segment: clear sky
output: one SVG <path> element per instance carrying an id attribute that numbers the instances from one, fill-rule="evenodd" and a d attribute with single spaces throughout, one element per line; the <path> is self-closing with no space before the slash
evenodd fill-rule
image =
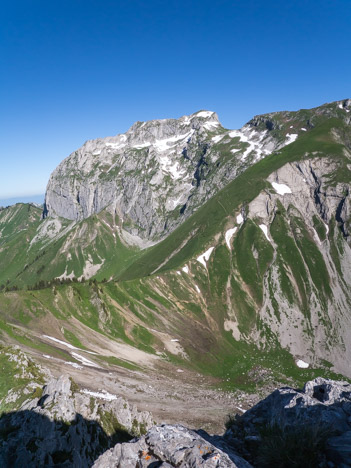
<path id="1" fill-rule="evenodd" d="M 351 0 L 288 0 L 284 1 L 226 0 L 207 1 L 142 0 L 5 0 L 1 4 L 0 47 L 0 198 L 30 195 L 43 193 L 50 173 L 62 159 L 90 139 L 124 132 L 137 120 L 177 117 L 203 109 L 216 110 L 223 125 L 229 128 L 239 128 L 254 115 L 272 111 L 313 107 L 331 101 L 351 97 Z"/>

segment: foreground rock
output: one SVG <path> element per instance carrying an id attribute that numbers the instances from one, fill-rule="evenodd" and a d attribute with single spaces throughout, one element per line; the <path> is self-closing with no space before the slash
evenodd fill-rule
<path id="1" fill-rule="evenodd" d="M 130 468 L 144 468 L 152 466 L 163 467 L 163 468 L 174 467 L 184 468 L 189 467 L 204 467 L 208 468 L 212 467 L 225 468 L 250 468 L 250 464 L 230 450 L 228 454 L 217 448 L 195 432 L 188 429 L 180 425 L 162 425 L 151 428 L 146 436 L 128 443 L 118 444 L 112 449 L 109 450 L 100 457 L 93 466 L 96 468 L 113 468 L 117 467 Z"/>
<path id="2" fill-rule="evenodd" d="M 167 425 L 151 426 L 151 416 L 146 413 L 137 413 L 122 399 L 106 403 L 84 400 L 88 396 L 72 389 L 72 382 L 64 376 L 45 385 L 42 397 L 25 402 L 20 411 L 4 415 L 0 421 L 0 466 L 9 467 L 66 466 L 104 468 L 190 468 L 195 467 L 220 468 L 280 467 L 289 468 L 328 468 L 351 467 L 351 384 L 320 378 L 307 382 L 302 390 L 285 387 L 275 391 L 244 414 L 234 420 L 225 434 L 221 436 L 212 436 L 201 430 L 194 431 L 180 425 Z M 134 420 L 144 425 L 148 432 L 137 439 L 130 440 L 135 425 Z"/>
<path id="3" fill-rule="evenodd" d="M 235 447 L 256 466 L 290 466 L 351 467 L 351 385 L 346 382 L 340 382 L 319 378 L 306 383 L 303 390 L 296 390 L 289 387 L 278 389 L 237 419 L 223 437 L 225 443 Z M 295 463 L 288 464 L 288 457 Z"/>
<path id="4" fill-rule="evenodd" d="M 94 464 L 94 468 L 115 468 L 178 467 L 182 468 L 199 467 L 281 467 L 322 468 L 351 467 L 351 385 L 346 382 L 338 382 L 321 378 L 306 383 L 302 391 L 287 387 L 277 390 L 235 420 L 223 436 L 211 436 L 201 430 L 195 432 L 179 425 L 164 425 L 152 427 L 145 436 L 127 443 L 119 444 L 104 453 Z"/>
<path id="5" fill-rule="evenodd" d="M 127 401 L 117 396 L 111 401 L 106 401 L 107 396 L 111 399 L 114 396 L 103 393 L 96 395 L 82 393 L 76 384 L 66 376 L 62 376 L 58 379 L 52 379 L 42 388 L 38 386 L 34 395 L 23 403 L 19 410 L 3 415 L 0 421 L 0 467 L 70 466 L 79 467 L 91 466 L 100 454 L 117 442 L 129 441 L 133 435 L 137 435 L 145 431 L 154 424 L 150 413 L 137 411 L 136 407 L 129 405 Z"/>

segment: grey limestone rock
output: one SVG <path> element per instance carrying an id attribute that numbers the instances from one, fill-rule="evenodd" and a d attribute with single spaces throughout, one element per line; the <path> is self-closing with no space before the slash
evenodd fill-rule
<path id="1" fill-rule="evenodd" d="M 334 363 L 336 371 L 350 376 L 350 369 L 346 356 L 351 354 L 351 324 L 349 311 L 351 298 L 350 290 L 351 274 L 350 222 L 351 218 L 351 185 L 347 181 L 347 168 L 341 166 L 339 162 L 331 157 L 316 157 L 286 164 L 267 178 L 268 187 L 263 191 L 249 204 L 247 217 L 266 229 L 267 236 L 266 240 L 273 246 L 274 256 L 269 277 L 264 280 L 265 298 L 260 313 L 260 317 L 278 337 L 282 346 L 289 349 L 294 356 L 300 356 L 311 365 L 317 364 L 322 358 Z M 311 347 L 311 335 L 305 332 L 304 316 L 299 305 L 290 303 L 282 291 L 278 262 L 281 246 L 275 242 L 270 232 L 272 225 L 279 215 L 283 207 L 288 225 L 292 226 L 295 220 L 299 220 L 307 229 L 303 235 L 299 229 L 290 229 L 289 234 L 294 241 L 306 240 L 315 244 L 323 259 L 327 272 L 332 293 L 324 306 L 320 298 L 320 290 L 314 283 L 311 275 L 307 274 L 305 285 L 310 292 L 308 308 L 310 327 L 313 332 L 313 343 Z M 333 245 L 341 243 L 341 237 L 343 246 L 339 253 L 340 263 L 339 271 L 335 267 L 332 253 Z M 275 315 L 271 292 L 275 291 L 275 300 L 279 305 L 279 318 Z M 343 171 L 343 176 L 341 181 L 334 175 Z M 321 320 L 321 313 L 326 317 L 328 327 Z M 335 345 L 336 336 L 338 341 L 342 346 Z M 316 229 L 317 223 L 320 225 L 319 234 Z"/>
<path id="2" fill-rule="evenodd" d="M 251 465 L 239 456 L 231 453 L 231 458 L 221 450 L 217 448 L 198 434 L 180 425 L 165 425 L 152 427 L 145 436 L 138 440 L 116 446 L 105 453 L 94 463 L 94 468 L 133 467 L 146 468 L 152 466 L 168 467 L 191 468 L 189 467 L 224 468 L 249 468 Z"/>
<path id="3" fill-rule="evenodd" d="M 275 150 L 289 143 L 289 139 L 280 139 L 272 135 L 269 129 L 256 128 L 252 122 L 239 130 L 229 131 L 223 128 L 214 112 L 202 111 L 177 119 L 156 120 L 148 122 L 136 122 L 125 134 L 89 141 L 63 161 L 51 175 L 46 191 L 44 217 L 61 217 L 76 221 L 82 220 L 107 207 L 116 218 L 116 226 L 126 242 L 145 247 L 165 237 L 207 200 L 245 169 L 249 165 Z"/>
<path id="4" fill-rule="evenodd" d="M 18 411 L 3 415 L 0 421 L 0 466 L 5 467 L 71 466 L 80 467 L 86 467 L 91 466 L 95 459 L 103 452 L 118 441 L 125 441 L 131 438 L 130 434 L 136 431 L 140 424 L 145 430 L 153 425 L 153 419 L 150 413 L 138 412 L 136 408 L 122 398 L 118 397 L 112 401 L 106 401 L 81 392 L 72 385 L 72 381 L 65 375 L 57 379 L 52 378 L 42 389 L 42 395 L 38 398 L 31 398 L 24 402 Z"/>
<path id="5" fill-rule="evenodd" d="M 351 386 L 348 382 L 336 381 L 319 377 L 311 381 L 307 382 L 302 390 L 286 387 L 276 390 L 266 398 L 242 415 L 225 434 L 224 439 L 230 444 L 231 439 L 255 440 L 258 445 L 258 452 L 261 435 L 261 428 L 277 425 L 282 428 L 316 427 L 326 430 L 326 443 L 323 454 L 325 466 L 328 461 L 339 467 L 341 463 L 346 467 L 351 467 L 351 418 Z"/>

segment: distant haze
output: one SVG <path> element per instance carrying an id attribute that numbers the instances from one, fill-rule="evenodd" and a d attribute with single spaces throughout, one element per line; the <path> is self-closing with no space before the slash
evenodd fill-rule
<path id="1" fill-rule="evenodd" d="M 0 206 L 7 206 L 12 205 L 18 203 L 32 203 L 43 204 L 44 202 L 44 194 L 40 194 L 38 195 L 27 196 L 8 198 L 4 199 L 0 199 Z"/>

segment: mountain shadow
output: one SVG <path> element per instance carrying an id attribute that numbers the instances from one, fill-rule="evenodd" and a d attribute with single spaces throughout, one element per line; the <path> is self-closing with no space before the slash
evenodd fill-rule
<path id="1" fill-rule="evenodd" d="M 253 467 L 262 468 L 280 467 L 285 468 L 304 468 L 351 467 L 351 385 L 347 382 L 338 382 L 319 377 L 314 380 L 306 383 L 303 390 L 298 390 L 288 387 L 279 388 L 243 414 L 230 417 L 226 424 L 227 430 L 224 436 L 212 436 L 201 430 L 197 431 L 199 435 L 210 443 L 230 456 L 233 452 L 239 455 L 249 462 Z"/>
<path id="2" fill-rule="evenodd" d="M 45 416 L 34 411 L 26 410 L 16 412 L 4 413 L 0 419 L 0 464 L 2 468 L 66 467 L 85 468 L 91 467 L 96 459 L 105 451 L 119 442 L 126 442 L 132 438 L 125 428 L 114 421 L 114 432 L 110 435 L 106 433 L 100 424 L 93 420 L 88 420 L 77 414 L 74 420 L 67 422 L 56 420 L 52 420 Z"/>

